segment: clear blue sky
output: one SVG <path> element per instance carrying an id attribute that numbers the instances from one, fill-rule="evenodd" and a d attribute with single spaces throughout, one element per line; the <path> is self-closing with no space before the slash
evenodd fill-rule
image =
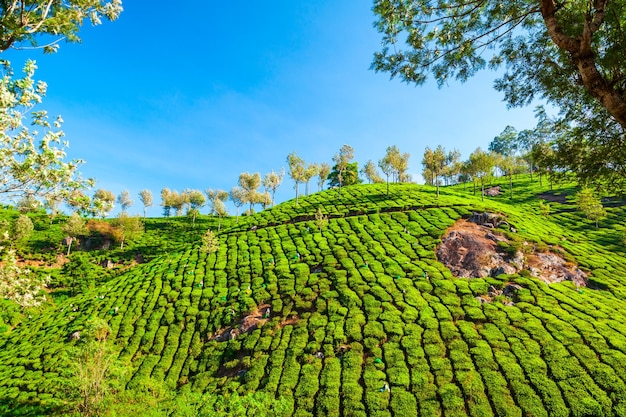
<path id="1" fill-rule="evenodd" d="M 135 201 L 130 213 L 143 211 L 136 193 L 146 187 L 154 193 L 155 205 L 148 215 L 161 216 L 159 191 L 165 187 L 176 190 L 217 188 L 231 190 L 242 171 L 264 173 L 286 167 L 286 156 L 294 150 L 307 162 L 328 162 L 344 143 L 353 146 L 360 167 L 369 159 L 377 162 L 391 144 L 411 154 L 409 172 L 420 183 L 421 161 L 425 147 L 444 146 L 446 150 L 459 149 L 464 160 L 479 146 L 483 148 L 509 124 L 521 129 L 534 127 L 533 108 L 507 110 L 500 94 L 492 89 L 495 74 L 486 70 L 464 84 L 453 82 L 439 90 L 433 80 L 421 87 L 405 84 L 369 69 L 373 54 L 380 46 L 380 37 L 374 28 L 370 1 L 345 0 L 298 2 L 293 0 L 212 2 L 193 0 L 181 3 L 126 0 L 120 19 L 94 28 L 87 23 L 81 31 L 82 44 L 62 44 L 58 53 L 45 56 L 35 51 L 15 51 L 6 56 L 18 68 L 26 58 L 36 58 L 39 68 L 36 76 L 50 85 L 43 106 L 53 116 L 61 114 L 65 122 L 63 128 L 70 143 L 70 157 L 84 159 L 83 176 L 97 178 L 96 188 L 111 189 L 116 195 L 127 188 Z M 276 196 L 278 201 L 294 198 L 293 181 L 286 177 Z"/>

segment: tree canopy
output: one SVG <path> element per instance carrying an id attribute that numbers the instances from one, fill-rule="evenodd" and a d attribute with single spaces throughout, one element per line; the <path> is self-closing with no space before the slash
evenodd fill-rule
<path id="1" fill-rule="evenodd" d="M 578 154 L 593 152 L 597 158 L 583 157 L 584 165 L 611 170 L 615 165 L 624 166 L 626 155 L 621 151 L 626 125 L 626 41 L 623 30 L 626 19 L 626 1 L 577 1 L 561 2 L 553 0 L 474 1 L 466 0 L 419 1 L 375 0 L 373 10 L 377 18 L 376 27 L 382 35 L 382 49 L 375 53 L 372 68 L 378 71 L 384 71 L 409 83 L 422 84 L 431 74 L 441 87 L 451 78 L 464 81 L 486 67 L 504 70 L 503 75 L 495 81 L 495 88 L 503 93 L 509 106 L 527 105 L 539 97 L 559 108 L 562 116 L 571 126 L 568 134 L 561 137 L 560 146 L 565 149 L 573 146 L 578 148 Z"/>
<path id="2" fill-rule="evenodd" d="M 104 1 L 100 0 L 35 0 L 23 1 L 14 0 L 6 1 L 0 1 L 0 52 L 13 48 L 18 49 L 24 46 L 44 48 L 45 52 L 54 52 L 58 47 L 58 43 L 64 39 L 70 42 L 76 42 L 80 41 L 78 33 L 83 21 L 88 18 L 92 25 L 99 25 L 102 21 L 102 17 L 114 21 L 123 10 L 121 0 Z"/>

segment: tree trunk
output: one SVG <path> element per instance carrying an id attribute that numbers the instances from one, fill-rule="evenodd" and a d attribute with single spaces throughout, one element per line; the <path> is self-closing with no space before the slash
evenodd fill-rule
<path id="1" fill-rule="evenodd" d="M 584 23 L 582 33 L 575 37 L 568 36 L 562 30 L 556 18 L 556 7 L 553 0 L 541 0 L 541 12 L 548 32 L 552 40 L 558 48 L 568 53 L 572 62 L 576 67 L 581 78 L 582 84 L 586 91 L 600 102 L 603 107 L 609 112 L 622 127 L 626 128 L 626 101 L 618 91 L 619 83 L 611 83 L 601 74 L 596 65 L 596 58 L 599 54 L 592 49 L 592 40 L 594 33 L 601 29 L 605 17 L 607 0 L 597 0 L 590 3 L 593 9 L 588 12 L 589 18 Z"/>

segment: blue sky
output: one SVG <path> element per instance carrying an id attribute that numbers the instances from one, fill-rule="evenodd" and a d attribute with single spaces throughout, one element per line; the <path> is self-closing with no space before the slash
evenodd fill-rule
<path id="1" fill-rule="evenodd" d="M 378 161 L 392 144 L 411 154 L 409 170 L 420 183 L 421 159 L 426 146 L 460 150 L 465 160 L 476 147 L 484 147 L 509 124 L 521 129 L 534 127 L 533 107 L 507 110 L 501 94 L 491 88 L 496 74 L 486 70 L 464 84 L 452 82 L 440 89 L 432 79 L 421 87 L 405 84 L 369 69 L 373 54 L 380 46 L 380 37 L 374 28 L 370 2 L 350 0 L 300 2 L 281 0 L 265 2 L 233 1 L 228 2 L 186 1 L 183 6 L 165 1 L 144 2 L 128 0 L 119 19 L 94 28 L 87 24 L 81 30 L 82 44 L 62 44 L 58 53 L 46 56 L 34 51 L 15 51 L 6 56 L 18 68 L 26 58 L 36 58 L 39 68 L 36 77 L 49 83 L 48 94 L 42 106 L 52 115 L 62 114 L 65 123 L 63 128 L 70 143 L 69 157 L 84 159 L 83 176 L 97 178 L 96 188 L 111 189 L 116 195 L 127 188 L 136 202 L 129 211 L 139 213 L 143 210 L 136 194 L 145 187 L 152 191 L 156 202 L 148 215 L 161 216 L 159 192 L 164 186 L 175 190 L 218 188 L 228 190 L 236 184 L 240 172 L 266 173 L 286 166 L 286 156 L 294 150 L 307 162 L 328 162 L 344 143 L 353 146 L 360 167 L 368 160 Z M 276 196 L 278 201 L 294 198 L 293 181 L 286 177 Z"/>

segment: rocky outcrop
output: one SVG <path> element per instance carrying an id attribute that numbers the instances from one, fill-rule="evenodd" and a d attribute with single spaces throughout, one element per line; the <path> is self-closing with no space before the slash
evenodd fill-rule
<path id="1" fill-rule="evenodd" d="M 585 273 L 571 263 L 565 261 L 560 255 L 550 252 L 532 252 L 530 244 L 525 243 L 528 250 L 524 249 L 525 255 L 520 251 L 511 251 L 510 241 L 504 236 L 492 229 L 503 224 L 508 224 L 503 216 L 490 213 L 474 213 L 469 221 L 463 220 L 458 221 L 442 238 L 442 242 L 437 249 L 438 260 L 450 268 L 454 276 L 468 278 L 481 278 L 490 276 L 495 277 L 502 274 L 514 274 L 526 269 L 534 276 L 548 283 L 552 283 L 567 280 L 573 281 L 578 286 L 586 285 L 587 278 Z"/>

